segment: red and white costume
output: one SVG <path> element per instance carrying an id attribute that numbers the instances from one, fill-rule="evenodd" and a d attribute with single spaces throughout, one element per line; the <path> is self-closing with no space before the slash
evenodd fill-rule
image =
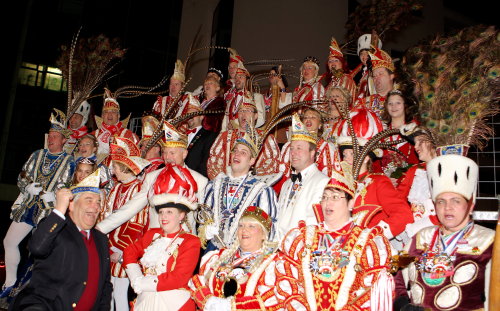
<path id="1" fill-rule="evenodd" d="M 224 119 L 222 125 L 222 131 L 236 129 L 239 127 L 237 113 L 240 106 L 249 100 L 253 101 L 257 110 L 257 118 L 255 126 L 257 128 L 263 126 L 265 122 L 265 103 L 263 95 L 258 93 L 253 93 L 251 94 L 247 91 L 241 90 L 237 90 L 233 88 L 224 94 L 224 100 L 226 103 L 225 114 Z M 252 97 L 252 99 L 248 98 Z"/>
<path id="2" fill-rule="evenodd" d="M 410 208 L 407 202 L 397 190 L 393 186 L 390 179 L 382 174 L 363 173 L 358 178 L 356 192 L 354 198 L 355 201 L 352 213 L 355 223 L 364 228 L 371 228 L 377 226 L 381 227 L 385 236 L 390 239 L 404 231 L 407 224 L 413 222 L 413 216 Z"/>
<path id="3" fill-rule="evenodd" d="M 214 179 L 221 172 L 227 174 L 226 168 L 230 165 L 230 157 L 231 151 L 234 146 L 236 140 L 243 137 L 245 133 L 239 130 L 229 130 L 220 133 L 216 139 L 210 150 L 210 155 L 207 164 L 207 173 L 210 180 Z M 257 158 L 255 166 L 257 175 L 266 175 L 273 174 L 278 172 L 280 152 L 279 147 L 273 135 L 269 134 L 266 139 Z M 262 134 L 262 131 L 257 130 L 258 134 Z"/>
<path id="4" fill-rule="evenodd" d="M 203 256 L 200 268 L 200 273 L 192 278 L 190 285 L 192 292 L 192 296 L 200 309 L 205 307 L 211 297 L 224 297 L 223 286 L 227 276 L 236 278 L 238 282 L 238 290 L 231 300 L 232 309 L 243 310 L 309 310 L 302 287 L 298 282 L 300 273 L 299 269 L 283 259 L 279 253 L 274 252 L 272 248 L 264 248 L 253 254 L 242 254 L 240 250 L 226 249 L 212 251 Z M 224 307 L 218 310 L 224 311 Z M 243 265 L 245 269 L 239 267 Z"/>
<path id="5" fill-rule="evenodd" d="M 439 224 L 439 220 L 437 218 L 434 204 L 431 198 L 430 189 L 427 177 L 426 167 L 426 163 L 420 163 L 409 168 L 401 182 L 396 189 L 407 199 L 411 206 L 411 210 L 413 214 L 414 222 L 407 225 L 405 230 L 409 238 L 413 237 L 420 230 L 427 227 Z"/>
<path id="6" fill-rule="evenodd" d="M 134 311 L 185 310 L 195 310 L 195 304 L 190 298 L 190 293 L 187 285 L 197 265 L 201 245 L 199 240 L 196 236 L 182 231 L 171 234 L 164 235 L 162 229 L 157 228 L 147 231 L 143 237 L 125 249 L 122 265 L 127 267 L 127 273 L 130 266 L 140 265 L 143 281 L 142 291 L 137 297 L 134 304 Z M 135 284 L 132 278 L 130 283 Z"/>
<path id="7" fill-rule="evenodd" d="M 126 247 L 136 241 L 143 233 L 143 229 L 147 226 L 149 214 L 147 206 L 128 221 L 109 233 L 108 237 L 111 251 L 122 253 Z M 106 198 L 104 218 L 122 206 L 136 193 L 140 190 L 141 181 L 135 178 L 133 180 L 125 184 L 121 183 L 116 184 L 111 190 L 109 196 Z M 111 262 L 111 275 L 115 277 L 126 278 L 126 274 L 120 263 Z"/>
<path id="8" fill-rule="evenodd" d="M 169 95 L 165 96 L 158 96 L 153 106 L 153 112 L 162 116 L 163 116 L 166 111 L 167 107 L 169 107 L 173 102 L 175 98 Z M 183 94 L 178 101 L 176 107 L 173 107 L 170 113 L 170 115 L 166 117 L 169 119 L 182 115 L 187 105 L 188 99 L 187 95 Z"/>
<path id="9" fill-rule="evenodd" d="M 345 226 L 338 230 L 330 230 L 322 223 L 318 225 L 300 226 L 289 231 L 284 238 L 281 244 L 281 251 L 285 254 L 284 258 L 292 266 L 300 270 L 299 279 L 305 290 L 305 297 L 311 310 L 389 310 L 384 308 L 390 304 L 391 308 L 393 293 L 392 278 L 387 271 L 391 256 L 391 246 L 380 228 L 363 229 L 350 221 Z"/>

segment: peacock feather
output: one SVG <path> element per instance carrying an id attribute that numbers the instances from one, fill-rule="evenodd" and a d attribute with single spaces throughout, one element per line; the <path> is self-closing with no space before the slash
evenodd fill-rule
<path id="1" fill-rule="evenodd" d="M 437 36 L 429 41 L 420 44 L 408 50 L 402 60 L 402 69 L 407 79 L 413 80 L 415 84 L 415 95 L 418 99 L 420 115 L 423 124 L 428 128 L 435 140 L 437 146 L 460 144 L 475 146 L 481 149 L 493 135 L 493 130 L 487 122 L 488 118 L 498 113 L 499 88 L 500 80 L 498 76 L 500 65 L 500 43 L 498 31 L 494 26 L 486 26 L 480 25 L 463 29 L 450 36 Z"/>

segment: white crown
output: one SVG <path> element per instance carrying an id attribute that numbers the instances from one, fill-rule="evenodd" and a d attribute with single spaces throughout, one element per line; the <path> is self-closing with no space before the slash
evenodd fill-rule
<path id="1" fill-rule="evenodd" d="M 459 155 L 450 155 L 437 156 L 427 164 L 427 174 L 433 202 L 439 194 L 446 192 L 451 192 L 460 194 L 468 200 L 472 199 L 475 204 L 478 176 L 478 166 L 472 159 Z"/>

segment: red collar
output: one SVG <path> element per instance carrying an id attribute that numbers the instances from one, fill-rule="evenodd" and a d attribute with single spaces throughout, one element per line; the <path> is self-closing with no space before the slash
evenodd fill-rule
<path id="1" fill-rule="evenodd" d="M 182 230 L 182 228 L 176 232 L 164 235 L 166 234 L 164 232 L 163 236 L 169 238 L 173 238 L 177 236 Z"/>

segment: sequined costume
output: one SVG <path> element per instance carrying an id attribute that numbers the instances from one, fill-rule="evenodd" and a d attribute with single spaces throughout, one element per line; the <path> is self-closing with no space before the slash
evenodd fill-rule
<path id="1" fill-rule="evenodd" d="M 58 154 L 52 154 L 46 149 L 41 149 L 32 153 L 30 157 L 23 167 L 17 183 L 21 193 L 12 206 L 11 219 L 16 222 L 24 222 L 34 227 L 36 227 L 41 219 L 47 216 L 54 207 L 54 202 L 46 202 L 42 200 L 41 195 L 31 195 L 24 188 L 29 184 L 35 182 L 39 183 L 43 187 L 42 192 L 54 192 L 60 188 L 69 186 L 75 167 L 74 161 L 72 156 L 65 153 L 64 151 Z"/>

